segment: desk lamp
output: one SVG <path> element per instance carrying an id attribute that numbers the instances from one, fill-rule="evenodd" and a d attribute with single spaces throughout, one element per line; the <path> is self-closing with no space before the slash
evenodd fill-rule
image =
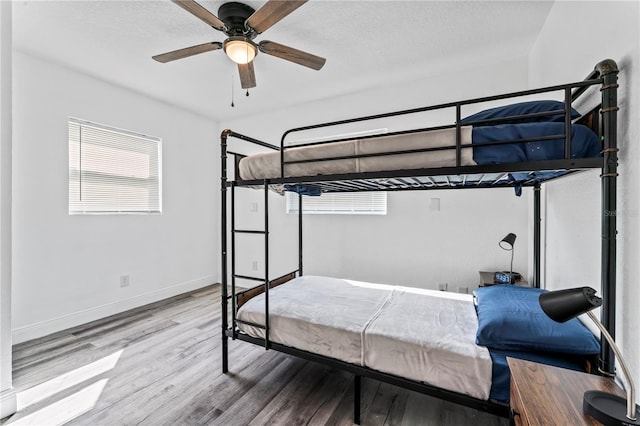
<path id="1" fill-rule="evenodd" d="M 511 251 L 511 260 L 509 274 L 506 278 L 508 279 L 508 283 L 513 284 L 515 281 L 513 271 L 514 244 L 517 236 L 513 233 L 509 233 L 499 242 L 499 246 L 504 250 Z M 506 283 L 505 274 L 504 272 L 496 272 L 494 275 L 494 282 Z"/>
<path id="2" fill-rule="evenodd" d="M 605 425 L 640 425 L 640 417 L 635 400 L 635 394 L 634 385 L 630 373 L 619 349 L 616 345 L 612 337 L 591 310 L 602 305 L 602 299 L 595 295 L 595 290 L 589 287 L 577 288 L 547 292 L 540 295 L 539 302 L 542 309 L 548 317 L 557 322 L 563 323 L 581 314 L 586 313 L 600 330 L 603 336 L 614 352 L 623 372 L 626 382 L 626 400 L 616 395 L 600 391 L 586 391 L 583 398 L 583 411 Z"/>

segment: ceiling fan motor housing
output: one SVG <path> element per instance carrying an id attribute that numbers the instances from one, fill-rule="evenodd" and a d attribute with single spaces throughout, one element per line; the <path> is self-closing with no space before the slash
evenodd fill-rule
<path id="1" fill-rule="evenodd" d="M 227 28 L 225 32 L 229 37 L 238 36 L 244 36 L 252 39 L 257 35 L 254 31 L 246 27 L 245 26 L 245 22 L 255 11 L 252 7 L 238 2 L 229 2 L 229 3 L 222 4 L 218 10 L 218 16 L 225 24 Z"/>

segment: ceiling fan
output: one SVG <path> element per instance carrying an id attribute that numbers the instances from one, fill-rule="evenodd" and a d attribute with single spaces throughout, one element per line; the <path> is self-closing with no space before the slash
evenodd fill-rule
<path id="1" fill-rule="evenodd" d="M 229 37 L 222 42 L 211 42 L 197 45 L 153 56 L 154 60 L 164 63 L 210 51 L 223 49 L 231 60 L 237 63 L 242 87 L 244 89 L 255 87 L 256 81 L 253 60 L 258 51 L 317 70 L 324 66 L 326 59 L 294 48 L 270 41 L 253 42 L 254 38 L 268 29 L 308 1 L 306 0 L 269 0 L 256 11 L 250 6 L 237 2 L 231 2 L 221 5 L 216 16 L 194 0 L 170 0 L 217 30 L 225 33 Z"/>

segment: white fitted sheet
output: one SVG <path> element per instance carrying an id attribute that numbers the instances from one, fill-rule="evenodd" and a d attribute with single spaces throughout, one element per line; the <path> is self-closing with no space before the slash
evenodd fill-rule
<path id="1" fill-rule="evenodd" d="M 376 370 L 428 383 L 444 389 L 452 390 L 485 400 L 489 399 L 492 373 L 492 360 L 486 347 L 476 345 L 475 341 L 478 322 L 471 295 L 401 287 L 395 287 L 391 297 L 375 320 L 366 329 L 364 343 L 364 365 Z"/>
<path id="2" fill-rule="evenodd" d="M 369 322 L 391 294 L 389 287 L 371 288 L 364 292 L 360 282 L 324 277 L 302 276 L 269 291 L 269 303 L 270 323 L 269 340 L 279 343 L 362 366 L 362 334 Z M 259 324 L 265 324 L 265 310 L 264 293 L 251 299 L 240 308 L 237 315 L 238 319 Z M 264 329 L 240 324 L 239 329 L 254 337 L 264 338 Z"/>
<path id="3" fill-rule="evenodd" d="M 293 148 L 287 148 L 284 153 L 284 161 L 315 160 L 330 157 L 360 155 L 456 145 L 455 128 L 448 129 L 356 140 Z M 333 160 L 318 161 L 285 165 L 285 177 L 322 175 L 427 168 L 455 166 L 456 151 L 452 149 L 436 151 Z M 268 152 L 249 156 L 242 159 L 239 164 L 239 178 L 246 180 L 275 178 L 280 177 L 280 152 Z M 471 148 L 461 149 L 461 166 L 475 165 Z M 461 131 L 461 144 L 471 144 L 472 126 L 462 126 Z"/>
<path id="4" fill-rule="evenodd" d="M 477 319 L 471 295 L 466 295 L 315 276 L 302 276 L 269 291 L 271 341 L 381 371 L 487 400 L 491 385 L 491 359 L 487 348 L 475 345 Z M 264 325 L 264 295 L 259 295 L 247 302 L 238 310 L 238 319 Z M 264 338 L 264 329 L 238 323 L 239 330 L 254 337 Z"/>

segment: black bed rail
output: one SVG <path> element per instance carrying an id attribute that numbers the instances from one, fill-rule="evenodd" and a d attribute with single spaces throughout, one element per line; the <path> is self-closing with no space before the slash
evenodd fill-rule
<path id="1" fill-rule="evenodd" d="M 602 84 L 602 78 L 594 78 L 572 83 L 507 93 L 499 95 L 475 98 L 468 100 L 444 103 L 392 112 L 377 114 L 348 119 L 333 121 L 293 128 L 285 131 L 281 139 L 281 144 L 280 149 L 285 148 L 284 144 L 286 137 L 293 133 L 321 128 L 374 120 L 442 109 L 453 108 L 466 105 L 527 96 L 538 94 L 577 88 L 582 88 L 587 89 L 591 86 Z M 528 114 L 519 116 L 508 117 L 506 120 L 517 118 L 527 118 Z M 325 143 L 339 141 L 341 140 L 332 140 L 330 141 L 324 141 Z M 544 115 L 551 115 L 547 111 Z M 578 99 L 576 95 L 572 100 Z M 583 90 L 578 94 L 583 94 Z M 557 113 L 562 113 L 565 111 L 560 111 Z M 302 144 L 295 146 L 305 146 Z"/>
<path id="2" fill-rule="evenodd" d="M 508 418 L 510 414 L 509 405 L 495 401 L 478 399 L 471 396 L 437 387 L 429 384 L 374 370 L 360 365 L 354 364 L 273 342 L 271 344 L 272 349 L 304 359 L 354 374 L 356 378 L 361 377 L 366 377 L 455 403 L 502 417 Z M 264 339 L 252 337 L 240 332 L 236 337 L 240 340 L 246 341 L 258 345 L 264 345 Z M 360 392 L 356 386 L 354 397 Z M 359 406 L 354 406 L 355 410 L 359 411 Z M 359 413 L 355 413 L 354 417 L 358 417 Z"/>
<path id="3" fill-rule="evenodd" d="M 592 86 L 603 84 L 602 78 L 590 78 L 583 81 L 515 92 L 460 101 L 444 103 L 392 112 L 371 115 L 304 126 L 290 129 L 284 132 L 280 144 L 280 178 L 284 178 L 286 165 L 297 163 L 301 161 L 285 160 L 285 153 L 287 149 L 346 141 L 358 139 L 366 139 L 384 136 L 397 135 L 450 128 L 456 128 L 456 143 L 444 149 L 456 150 L 456 156 L 455 167 L 461 167 L 461 150 L 473 146 L 461 144 L 461 110 L 462 106 L 552 92 L 563 91 L 565 108 L 561 110 L 556 110 L 532 114 L 527 114 L 484 120 L 470 121 L 464 125 L 493 124 L 499 124 L 514 120 L 523 120 L 554 115 L 564 115 L 565 129 L 564 133 L 558 136 L 565 139 L 565 159 L 570 159 L 571 147 L 571 103 Z M 287 137 L 295 133 L 324 128 L 340 126 L 366 121 L 370 121 L 431 111 L 448 109 L 455 108 L 455 124 L 416 129 L 410 129 L 398 131 L 384 135 L 372 135 L 356 137 L 342 137 L 304 143 L 296 143 L 289 146 L 284 145 Z M 398 152 L 384 152 L 366 155 L 372 157 L 398 154 Z M 343 159 L 342 157 L 323 157 L 307 162 Z M 412 152 L 427 152 L 437 149 L 431 148 L 426 148 Z M 527 142 L 526 140 L 511 140 L 504 143 L 516 143 Z M 348 158 L 360 158 L 363 156 L 356 155 Z M 588 77 L 597 77 L 593 72 Z M 545 140 L 541 138 L 537 140 Z"/>
<path id="4" fill-rule="evenodd" d="M 229 129 L 222 130 L 222 134 L 225 138 L 232 137 L 246 141 L 267 148 L 275 150 L 281 150 L 278 146 L 244 135 L 233 131 Z"/>

